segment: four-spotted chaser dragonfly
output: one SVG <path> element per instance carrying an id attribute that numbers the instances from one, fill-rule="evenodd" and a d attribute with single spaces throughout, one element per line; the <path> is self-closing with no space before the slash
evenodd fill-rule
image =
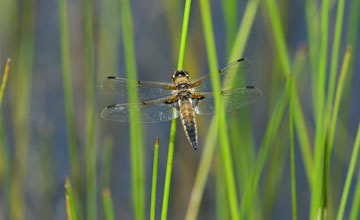
<path id="1" fill-rule="evenodd" d="M 136 85 L 138 89 L 140 102 L 135 106 L 129 103 L 108 105 L 101 113 L 102 118 L 118 122 L 124 122 L 128 121 L 130 108 L 134 107 L 140 111 L 140 120 L 145 123 L 151 123 L 171 120 L 180 116 L 188 141 L 196 151 L 198 146 L 197 128 L 195 115 L 210 115 L 215 113 L 214 99 L 210 79 L 210 75 L 206 75 L 191 81 L 188 72 L 184 70 L 176 70 L 171 77 L 173 83 L 161 82 L 139 81 L 130 80 L 114 76 L 110 76 L 102 82 L 102 86 L 116 93 L 121 96 L 127 96 L 127 89 L 130 84 Z M 225 111 L 230 111 L 254 102 L 258 97 L 262 96 L 262 91 L 253 86 L 239 87 L 251 65 L 248 60 L 242 58 L 229 64 L 218 71 L 220 80 L 224 81 L 221 93 L 222 101 Z M 232 88 L 236 84 L 239 88 Z"/>

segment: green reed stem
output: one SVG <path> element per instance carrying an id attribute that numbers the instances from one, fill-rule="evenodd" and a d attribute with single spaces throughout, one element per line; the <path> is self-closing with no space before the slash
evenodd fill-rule
<path id="1" fill-rule="evenodd" d="M 143 152 L 142 131 L 142 127 L 140 121 L 139 113 L 137 108 L 131 108 L 129 120 L 131 144 L 131 154 L 132 176 L 132 189 L 133 197 L 134 215 L 136 220 L 143 220 L 145 217 L 145 182 L 143 162 Z M 123 42 L 125 53 L 125 58 L 127 78 L 131 80 L 137 80 L 137 72 L 135 54 L 134 40 L 133 25 L 131 11 L 130 0 L 121 0 L 121 5 Z M 138 91 L 136 85 L 128 85 L 129 102 L 137 106 L 138 100 Z"/>
<path id="2" fill-rule="evenodd" d="M 173 157 L 175 141 L 176 131 L 176 119 L 173 119 L 171 126 L 170 136 L 168 153 L 167 168 L 166 166 L 165 184 L 164 189 L 163 200 L 162 209 L 161 220 L 166 220 L 167 218 L 168 203 L 169 199 L 170 186 L 172 170 Z M 174 112 L 175 114 L 175 109 Z"/>
<path id="3" fill-rule="evenodd" d="M 159 138 L 157 137 L 155 141 L 154 154 L 153 170 L 152 183 L 151 199 L 150 212 L 150 220 L 155 220 L 155 213 L 156 197 L 157 179 L 158 166 L 158 162 L 159 144 Z"/>
<path id="4" fill-rule="evenodd" d="M 197 217 L 204 189 L 209 173 L 211 165 L 218 136 L 218 126 L 217 117 L 213 117 L 211 121 L 210 126 L 206 138 L 203 153 L 200 162 L 190 200 L 186 216 L 186 220 L 192 220 L 197 219 Z M 259 4 L 259 0 L 250 0 L 247 5 L 243 16 L 242 21 L 237 32 L 234 44 L 229 60 L 232 61 L 237 59 L 242 56 L 246 43 L 248 39 L 251 28 L 254 22 L 255 15 L 256 15 Z"/>
<path id="5" fill-rule="evenodd" d="M 229 203 L 230 207 L 230 212 L 233 219 L 239 219 L 238 205 L 238 201 L 235 183 L 234 173 L 232 159 L 230 151 L 229 141 L 228 134 L 226 127 L 225 116 L 223 107 L 221 103 L 221 96 L 220 81 L 218 77 L 218 68 L 216 50 L 214 36 L 213 32 L 211 15 L 210 8 L 208 0 L 200 0 L 200 7 L 205 38 L 210 70 L 211 74 L 211 80 L 214 94 L 216 114 L 217 114 L 219 127 L 219 133 L 221 146 L 221 150 L 225 168 L 225 173 Z"/>
<path id="6" fill-rule="evenodd" d="M 114 215 L 113 204 L 111 196 L 111 192 L 110 192 L 109 188 L 104 188 L 102 194 L 103 202 L 105 217 L 106 220 L 113 220 L 115 219 Z"/>
<path id="7" fill-rule="evenodd" d="M 60 31 L 59 29 L 60 38 L 61 58 L 62 62 L 63 82 L 64 98 L 66 118 L 67 125 L 68 147 L 70 159 L 71 174 L 72 178 L 75 182 L 75 188 L 78 190 L 80 186 L 80 170 L 79 163 L 78 148 L 76 138 L 75 113 L 73 95 L 71 67 L 70 48 L 68 27 L 67 0 L 58 0 L 59 10 L 59 23 Z"/>
<path id="8" fill-rule="evenodd" d="M 112 156 L 113 158 L 113 138 L 110 136 L 106 136 L 103 142 L 102 161 L 102 168 L 101 187 L 104 188 L 109 187 L 111 178 Z"/>
<path id="9" fill-rule="evenodd" d="M 183 20 L 183 24 L 182 29 L 180 47 L 179 52 L 178 65 L 177 69 L 181 69 L 183 68 L 184 56 L 185 52 L 187 35 L 188 31 L 188 27 L 190 12 L 191 4 L 191 0 L 186 0 L 185 5 Z"/>
<path id="10" fill-rule="evenodd" d="M 293 220 L 297 220 L 297 205 L 296 186 L 296 176 L 295 163 L 294 142 L 294 127 L 293 123 L 294 119 L 294 109 L 292 97 L 293 97 L 293 80 L 294 79 L 290 78 L 289 95 L 289 119 L 290 139 L 290 148 L 291 168 L 291 179 L 292 199 L 292 208 Z"/>
<path id="11" fill-rule="evenodd" d="M 280 18 L 280 14 L 277 8 L 277 4 L 275 0 L 266 0 L 268 12 L 269 12 L 270 22 L 272 26 L 275 41 L 277 50 L 278 50 L 280 57 L 281 65 L 283 69 L 283 73 L 284 73 L 286 77 L 289 73 L 290 75 L 291 68 L 290 59 L 288 53 L 285 39 L 285 35 L 282 27 Z"/>
<path id="12" fill-rule="evenodd" d="M 96 148 L 96 131 L 95 98 L 95 63 L 94 40 L 94 22 L 93 18 L 94 10 L 94 4 L 93 0 L 83 0 L 83 8 L 85 27 L 85 46 L 86 68 L 86 80 L 85 84 L 86 100 L 86 202 L 87 200 L 86 206 L 87 214 L 86 219 L 93 220 L 97 219 L 97 192 L 96 163 L 97 159 Z"/>
<path id="13" fill-rule="evenodd" d="M 324 108 L 325 92 L 326 72 L 327 60 L 328 40 L 329 6 L 329 0 L 324 0 L 322 3 L 321 30 L 321 39 L 320 44 L 319 59 L 318 74 L 316 88 L 316 112 L 315 110 L 316 118 L 316 122 L 315 149 L 313 181 L 313 190 L 311 196 L 311 200 L 310 219 L 315 219 L 319 208 L 320 208 L 322 199 L 322 182 L 323 172 L 326 171 L 322 167 L 325 155 L 324 156 L 325 148 L 325 131 L 326 125 L 324 119 Z"/>
<path id="14" fill-rule="evenodd" d="M 9 219 L 17 220 L 25 218 L 25 196 L 24 194 L 26 179 L 28 172 L 28 152 L 31 139 L 30 120 L 30 111 L 31 99 L 34 52 L 36 3 L 35 0 L 23 1 L 22 9 L 20 13 L 21 17 L 21 21 L 19 48 L 19 55 L 17 59 L 17 73 L 14 77 L 16 92 L 16 96 L 13 101 L 14 105 L 13 116 L 14 139 L 15 148 L 14 149 L 13 166 L 11 171 L 11 180 L 9 192 L 10 199 L 9 204 Z"/>
<path id="15" fill-rule="evenodd" d="M 355 142 L 352 154 L 351 155 L 350 165 L 349 168 L 344 187 L 338 212 L 337 217 L 336 219 L 339 220 L 343 219 L 343 217 L 350 189 L 351 183 L 355 169 L 356 163 L 358 159 L 358 155 L 360 147 L 360 124 L 359 124 Z"/>
<path id="16" fill-rule="evenodd" d="M 343 18 L 344 12 L 345 0 L 340 0 L 338 1 L 337 14 L 335 28 L 334 39 L 333 43 L 331 59 L 330 66 L 330 73 L 328 89 L 327 100 L 327 109 L 331 109 L 331 103 L 332 105 L 335 90 L 335 86 L 336 76 L 339 58 L 339 50 L 341 38 L 342 28 Z"/>
<path id="17" fill-rule="evenodd" d="M 65 190 L 66 190 L 65 194 L 66 202 L 67 214 L 68 220 L 77 220 L 77 215 L 75 201 L 73 191 L 70 180 L 71 179 L 67 178 L 65 180 Z"/>
<path id="18" fill-rule="evenodd" d="M 264 169 L 264 165 L 272 146 L 277 133 L 285 111 L 286 105 L 288 102 L 288 82 L 284 89 L 283 95 L 278 99 L 275 105 L 274 109 L 271 114 L 271 118 L 266 130 L 264 139 L 257 157 L 255 167 L 250 179 L 248 183 L 242 198 L 240 213 L 241 219 L 246 219 L 253 203 L 255 197 L 254 196 L 257 192 L 261 174 L 263 169 Z"/>
<path id="19" fill-rule="evenodd" d="M 164 189 L 162 209 L 161 219 L 163 220 L 167 219 L 168 202 L 169 198 L 170 186 L 172 170 L 173 155 L 175 143 L 176 127 L 177 123 L 177 119 L 175 117 L 172 121 L 171 126 L 168 153 L 167 167 L 166 172 Z M 191 0 L 186 0 L 185 5 L 183 21 L 181 39 L 180 45 L 178 65 L 178 69 L 182 69 L 183 67 L 184 56 L 188 29 L 188 25 L 190 13 L 191 4 Z M 176 112 L 174 108 L 173 113 L 174 116 Z"/>
<path id="20" fill-rule="evenodd" d="M 0 89 L 0 108 L 1 108 L 3 97 L 7 81 L 8 77 L 8 75 L 10 67 L 11 60 L 9 57 L 6 62 L 6 65 L 5 66 L 3 75 Z"/>

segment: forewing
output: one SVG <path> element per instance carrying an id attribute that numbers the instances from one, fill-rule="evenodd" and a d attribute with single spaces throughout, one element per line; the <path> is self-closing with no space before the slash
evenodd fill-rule
<path id="1" fill-rule="evenodd" d="M 241 58 L 243 59 L 240 59 L 230 63 L 218 71 L 222 90 L 228 90 L 234 88 L 242 87 L 246 85 L 245 81 L 246 79 L 245 77 L 251 68 L 251 64 L 247 59 Z M 206 92 L 204 91 L 210 92 L 212 91 L 212 87 L 211 83 L 210 74 L 204 76 L 194 80 L 189 85 L 197 91 L 199 91 Z"/>
<path id="2" fill-rule="evenodd" d="M 122 104 L 117 104 L 111 105 L 105 108 L 101 113 L 101 117 L 108 120 L 119 122 L 127 122 L 129 119 L 130 109 L 133 108 L 139 112 L 140 116 L 140 121 L 144 123 L 152 123 L 164 121 L 168 121 L 179 116 L 177 109 L 174 116 L 173 111 L 176 105 L 170 103 L 166 103 L 170 100 L 174 100 L 174 97 L 167 97 L 169 98 L 160 99 L 152 101 L 147 102 L 143 102 L 138 105 L 133 105 L 128 103 Z M 173 102 L 176 103 L 176 101 Z"/>
<path id="3" fill-rule="evenodd" d="M 237 109 L 241 107 L 252 103 L 258 99 L 262 94 L 261 90 L 255 87 L 249 86 L 248 87 L 232 89 L 233 90 L 225 90 L 221 92 L 222 104 L 226 107 L 223 109 L 227 112 Z M 215 106 L 213 94 L 211 93 L 197 92 L 199 93 L 194 93 L 194 96 L 199 97 L 204 97 L 199 100 L 195 108 L 195 113 L 202 115 L 210 115 L 215 113 Z"/>
<path id="4" fill-rule="evenodd" d="M 148 100 L 152 98 L 156 98 L 168 96 L 172 94 L 173 89 L 175 89 L 174 85 L 170 83 L 157 82 L 143 81 L 139 81 L 126 79 L 113 76 L 110 76 L 101 83 L 101 87 L 103 87 L 109 91 L 121 97 L 128 97 L 128 87 L 132 85 L 138 88 L 139 99 L 143 101 Z"/>

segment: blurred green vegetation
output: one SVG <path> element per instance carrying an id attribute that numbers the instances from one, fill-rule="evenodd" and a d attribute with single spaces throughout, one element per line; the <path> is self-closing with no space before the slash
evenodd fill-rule
<path id="1" fill-rule="evenodd" d="M 72 1 L 0 0 L 0 64 L 3 69 L 0 99 L 0 219 L 154 219 L 250 219 L 359 219 L 360 181 L 358 154 L 360 143 L 359 110 L 359 65 L 358 43 L 360 0 L 319 1 L 259 0 L 238 1 L 234 0 L 214 1 L 164 1 L 94 0 Z M 170 81 L 169 77 L 176 68 L 185 68 L 193 78 L 211 72 L 217 113 L 213 118 L 198 116 L 199 152 L 191 150 L 177 119 L 170 123 L 146 125 L 140 123 L 137 109 L 132 109 L 129 124 L 116 124 L 100 119 L 99 113 L 104 106 L 124 100 L 114 100 L 100 89 L 100 83 L 108 74 L 135 79 Z M 253 66 L 246 83 L 260 88 L 265 95 L 255 103 L 228 114 L 224 113 L 220 95 L 221 85 L 216 74 L 218 68 L 242 57 L 250 59 Z M 138 103 L 138 90 L 129 86 L 129 102 Z M 153 155 L 153 141 L 155 136 L 161 137 Z M 5 67 L 8 57 L 12 60 L 10 70 Z"/>

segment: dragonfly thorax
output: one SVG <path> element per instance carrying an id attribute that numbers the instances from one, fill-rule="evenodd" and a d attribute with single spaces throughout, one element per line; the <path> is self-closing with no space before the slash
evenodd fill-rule
<path id="1" fill-rule="evenodd" d="M 182 90 L 177 93 L 177 96 L 179 100 L 183 99 L 187 99 L 191 97 L 191 93 L 190 91 L 185 89 L 186 90 Z"/>

